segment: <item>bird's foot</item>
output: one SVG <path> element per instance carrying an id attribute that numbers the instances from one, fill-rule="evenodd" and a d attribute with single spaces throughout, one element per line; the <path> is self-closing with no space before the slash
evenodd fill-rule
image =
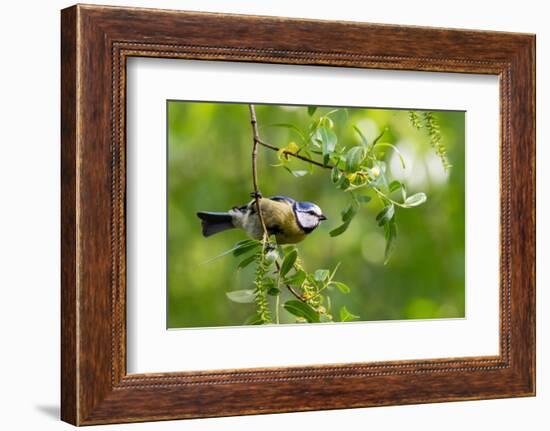
<path id="1" fill-rule="evenodd" d="M 265 246 L 265 252 L 268 253 L 273 251 L 276 250 L 277 246 L 277 245 L 271 242 L 267 242 Z"/>
<path id="2" fill-rule="evenodd" d="M 261 199 L 263 198 L 262 194 L 258 191 L 259 192 L 254 191 L 250 193 L 250 195 L 252 198 L 256 198 Z"/>

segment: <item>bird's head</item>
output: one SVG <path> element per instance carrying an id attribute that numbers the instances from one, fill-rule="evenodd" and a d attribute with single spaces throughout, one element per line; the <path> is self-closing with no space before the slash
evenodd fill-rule
<path id="1" fill-rule="evenodd" d="M 298 224 L 302 230 L 306 233 L 310 233 L 319 225 L 321 221 L 326 220 L 326 218 L 322 212 L 319 206 L 310 202 L 302 201 L 300 202 L 294 202 L 293 206 L 293 210 Z"/>

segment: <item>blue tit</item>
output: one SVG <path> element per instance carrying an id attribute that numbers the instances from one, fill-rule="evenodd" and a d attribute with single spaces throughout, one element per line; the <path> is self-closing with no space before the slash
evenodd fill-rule
<path id="1" fill-rule="evenodd" d="M 320 222 L 326 219 L 321 210 L 316 204 L 303 201 L 299 202 L 285 196 L 276 196 L 269 198 L 260 198 L 259 202 L 262 214 L 268 233 L 274 235 L 278 244 L 298 243 L 319 226 Z M 263 231 L 256 209 L 255 198 L 246 205 L 239 207 L 234 207 L 227 212 L 198 212 L 197 216 L 202 220 L 202 232 L 205 237 L 233 228 L 239 228 L 245 231 L 251 238 L 262 239 Z"/>

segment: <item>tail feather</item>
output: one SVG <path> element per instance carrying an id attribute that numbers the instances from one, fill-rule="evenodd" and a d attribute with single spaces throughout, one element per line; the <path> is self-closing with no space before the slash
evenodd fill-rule
<path id="1" fill-rule="evenodd" d="M 197 212 L 197 216 L 201 219 L 202 228 L 202 232 L 205 237 L 208 237 L 215 234 L 235 227 L 232 221 L 232 217 L 229 213 L 213 212 Z"/>

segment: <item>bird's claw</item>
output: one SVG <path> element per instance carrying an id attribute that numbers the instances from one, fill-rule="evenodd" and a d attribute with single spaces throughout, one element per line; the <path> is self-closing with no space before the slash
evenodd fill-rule
<path id="1" fill-rule="evenodd" d="M 265 252 L 268 253 L 275 250 L 277 247 L 277 245 L 273 243 L 269 242 L 267 242 L 265 246 Z"/>
<path id="2" fill-rule="evenodd" d="M 263 198 L 262 194 L 258 191 L 259 192 L 254 191 L 250 193 L 250 195 L 252 198 L 256 198 L 261 199 Z"/>

